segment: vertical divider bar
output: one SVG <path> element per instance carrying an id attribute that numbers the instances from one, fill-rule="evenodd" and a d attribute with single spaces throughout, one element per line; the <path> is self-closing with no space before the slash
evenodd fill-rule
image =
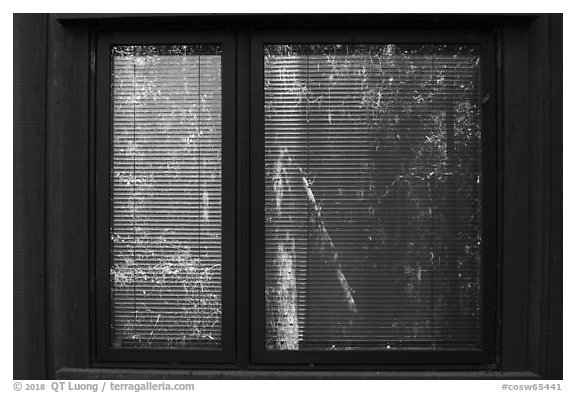
<path id="1" fill-rule="evenodd" d="M 265 287 L 264 278 L 265 272 L 263 243 L 264 239 L 264 139 L 263 131 L 264 127 L 263 105 L 264 83 L 263 77 L 264 73 L 263 50 L 265 42 L 261 33 L 253 32 L 250 39 L 250 68 L 249 72 L 250 78 L 249 84 L 250 114 L 250 145 L 249 159 L 250 193 L 250 237 L 249 241 L 250 247 L 249 258 L 250 266 L 250 363 L 263 363 L 265 356 L 265 350 L 264 339 L 265 335 L 264 322 L 264 305 L 263 296 Z"/>
<path id="2" fill-rule="evenodd" d="M 249 336 L 250 322 L 249 316 L 250 308 L 250 298 L 248 292 L 250 285 L 250 249 L 249 245 L 250 221 L 250 124 L 249 108 L 250 92 L 248 81 L 250 77 L 250 69 L 249 65 L 250 57 L 250 32 L 246 29 L 242 28 L 237 31 L 235 36 L 236 44 L 236 72 L 237 76 L 236 93 L 236 136 L 235 140 L 237 153 L 236 164 L 236 179 L 235 183 L 237 215 L 236 232 L 236 240 L 237 288 L 236 305 L 238 312 L 236 320 L 237 324 L 237 365 L 241 368 L 246 368 L 249 362 L 250 334 Z"/>

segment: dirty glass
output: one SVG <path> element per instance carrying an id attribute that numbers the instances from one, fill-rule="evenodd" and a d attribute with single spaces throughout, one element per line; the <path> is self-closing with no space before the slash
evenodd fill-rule
<path id="1" fill-rule="evenodd" d="M 187 45 L 135 46 L 117 46 L 112 48 L 111 125 L 111 229 L 112 259 L 111 264 L 112 346 L 119 347 L 183 348 L 218 349 L 221 345 L 222 302 L 221 297 L 221 127 L 222 84 L 220 47 L 215 46 Z"/>
<path id="2" fill-rule="evenodd" d="M 472 349 L 481 347 L 480 308 L 482 253 L 481 209 L 481 170 L 480 55 L 476 46 L 452 45 L 267 45 L 264 60 L 265 110 L 265 345 L 268 350 L 323 350 Z"/>

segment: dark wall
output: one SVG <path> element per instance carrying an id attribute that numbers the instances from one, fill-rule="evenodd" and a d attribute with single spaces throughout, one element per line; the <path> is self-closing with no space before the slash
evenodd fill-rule
<path id="1" fill-rule="evenodd" d="M 563 216 L 562 212 L 563 200 L 563 151 L 562 134 L 563 126 L 562 105 L 563 89 L 562 66 L 563 24 L 562 15 L 553 15 L 550 22 L 550 99 L 549 103 L 550 113 L 550 129 L 549 138 L 551 159 L 549 164 L 550 182 L 548 211 L 550 222 L 550 235 L 549 254 L 546 258 L 549 263 L 547 300 L 543 305 L 543 309 L 547 312 L 544 335 L 546 352 L 540 355 L 545 359 L 542 373 L 549 378 L 562 379 L 563 359 L 563 316 L 562 312 L 563 302 L 563 253 L 562 230 Z"/>
<path id="2" fill-rule="evenodd" d="M 44 378 L 46 374 L 45 349 L 45 248 L 44 237 L 45 211 L 44 207 L 45 183 L 46 73 L 47 15 L 14 15 L 14 111 L 13 115 L 14 123 L 14 204 L 13 208 L 14 222 L 14 266 L 13 275 L 14 282 L 13 315 L 14 379 Z"/>
<path id="3" fill-rule="evenodd" d="M 89 153 L 89 76 L 90 66 L 88 30 L 86 26 L 66 28 L 52 15 L 14 15 L 14 308 L 14 378 L 54 378 L 58 369 L 67 365 L 88 366 L 89 342 L 89 238 L 88 211 Z"/>
<path id="4" fill-rule="evenodd" d="M 91 178 L 92 140 L 90 28 L 102 23 L 118 27 L 127 22 L 138 24 L 140 19 L 83 15 L 69 16 L 18 14 L 14 17 L 14 313 L 14 379 L 72 378 L 91 377 L 113 374 L 57 372 L 63 368 L 88 369 L 92 366 L 90 332 L 92 321 L 90 297 L 91 237 Z M 462 23 L 489 24 L 497 28 L 501 45 L 499 49 L 499 99 L 500 197 L 502 204 L 499 226 L 501 279 L 498 285 L 502 319 L 498 335 L 499 369 L 507 372 L 530 371 L 544 378 L 562 378 L 562 15 L 468 17 Z M 219 21 L 224 24 L 260 21 L 276 26 L 280 21 L 290 26 L 290 18 L 212 17 L 208 24 Z M 300 24 L 343 26 L 353 20 L 347 15 L 340 21 L 325 17 L 296 18 Z M 450 26 L 457 17 L 407 17 L 411 27 L 428 23 Z M 373 27 L 387 21 L 398 23 L 399 17 L 380 17 L 371 15 L 369 21 Z M 198 19 L 181 16 L 176 20 L 182 24 Z"/>

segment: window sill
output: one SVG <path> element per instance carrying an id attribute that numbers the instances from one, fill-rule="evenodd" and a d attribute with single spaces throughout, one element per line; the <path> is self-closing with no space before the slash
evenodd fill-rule
<path id="1" fill-rule="evenodd" d="M 234 370 L 139 370 L 129 369 L 63 368 L 57 371 L 57 378 L 71 380 L 79 379 L 102 380 L 205 380 L 228 379 L 382 379 L 407 380 L 420 379 L 505 380 L 540 379 L 539 375 L 528 371 L 520 372 L 470 371 L 273 371 L 251 370 L 244 371 Z"/>

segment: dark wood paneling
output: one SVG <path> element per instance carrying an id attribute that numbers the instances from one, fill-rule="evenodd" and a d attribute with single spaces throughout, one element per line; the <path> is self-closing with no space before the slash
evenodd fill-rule
<path id="1" fill-rule="evenodd" d="M 503 73 L 502 77 L 503 119 L 503 202 L 502 349 L 502 370 L 528 370 L 544 378 L 562 377 L 562 180 L 562 115 L 561 16 L 542 15 L 528 23 L 505 27 L 503 31 Z"/>
<path id="2" fill-rule="evenodd" d="M 542 312 L 542 289 L 547 280 L 547 270 L 548 260 L 547 256 L 548 244 L 549 189 L 547 185 L 549 170 L 549 113 L 547 104 L 549 96 L 549 20 L 549 16 L 542 16 L 535 20 L 530 26 L 529 48 L 530 58 L 530 82 L 528 86 L 528 94 L 530 98 L 530 126 L 529 130 L 530 148 L 530 158 L 529 162 L 530 176 L 530 227 L 528 293 L 527 350 L 527 368 L 537 373 L 541 373 L 541 362 L 544 358 L 540 356 L 542 319 L 546 315 Z"/>
<path id="3" fill-rule="evenodd" d="M 117 378 L 113 372 L 86 370 L 78 373 L 64 370 L 56 374 L 61 367 L 89 367 L 89 186 L 89 44 L 87 24 L 80 21 L 61 25 L 56 16 L 15 15 L 14 24 L 14 378 L 101 378 Z M 522 376 L 562 378 L 562 15 L 521 17 L 503 23 L 502 36 L 501 112 L 502 187 L 501 286 L 501 366 L 504 371 L 533 370 L 535 374 L 517 374 Z M 249 234 L 244 234 L 237 254 L 245 258 L 248 253 Z M 246 158 L 248 134 L 241 134 L 237 153 Z M 239 202 L 251 200 L 248 187 L 241 186 Z M 262 373 L 260 377 L 278 376 L 301 378 L 303 374 Z M 238 121 L 244 129 L 250 125 L 245 114 L 239 113 Z M 145 377 L 170 377 L 169 371 L 166 375 L 142 370 Z M 249 279 L 244 269 L 239 284 L 248 289 Z M 237 172 L 247 178 L 250 163 L 246 162 Z M 246 212 L 241 214 L 240 229 L 252 217 Z M 510 374 L 488 373 L 490 378 L 511 378 Z M 428 377 L 451 378 L 447 373 L 428 373 Z M 239 373 L 236 377 L 257 378 L 257 374 Z M 254 18 L 262 22 L 282 19 L 275 17 Z M 240 89 L 237 97 L 246 99 L 248 92 Z M 465 378 L 467 373 L 452 373 L 454 378 Z M 249 320 L 244 318 L 240 326 L 249 327 Z M 231 377 L 215 371 L 213 377 Z M 246 354 L 247 342 L 238 346 Z M 185 379 L 196 376 L 183 371 Z M 244 102 L 238 109 L 247 110 Z M 138 377 L 126 371 L 125 376 Z M 361 373 L 349 375 L 362 378 Z"/>
<path id="4" fill-rule="evenodd" d="M 15 14 L 13 22 L 14 29 L 13 88 L 13 127 L 13 152 L 14 156 L 13 181 L 13 218 L 14 222 L 13 233 L 14 256 L 13 261 L 13 311 L 13 379 L 41 379 L 45 377 L 45 349 L 44 222 L 44 168 L 45 122 L 46 42 L 46 15 Z"/>
<path id="5" fill-rule="evenodd" d="M 57 19 L 61 22 L 67 24 L 81 24 L 92 23 L 113 28 L 134 28 L 139 26 L 168 28 L 189 28 L 193 26 L 200 29 L 206 28 L 215 29 L 244 27 L 262 29 L 320 29 L 329 28 L 333 29 L 376 28 L 408 29 L 415 28 L 465 29 L 491 27 L 496 22 L 527 21 L 537 18 L 539 14 L 438 14 L 365 14 L 224 14 L 171 14 L 167 13 L 147 14 L 109 14 L 57 14 Z"/>
<path id="6" fill-rule="evenodd" d="M 549 273 L 548 299 L 545 304 L 547 315 L 547 324 L 544 330 L 544 339 L 546 343 L 545 352 L 541 355 L 546 358 L 546 363 L 543 369 L 543 373 L 546 378 L 557 379 L 562 379 L 563 353 L 563 263 L 563 239 L 562 235 L 563 209 L 563 164 L 563 109 L 562 105 L 563 83 L 562 49 L 563 41 L 563 19 L 561 14 L 551 15 L 550 26 L 550 96 L 549 103 L 550 119 L 550 184 L 550 234 Z"/>
<path id="7" fill-rule="evenodd" d="M 54 378 L 56 370 L 63 366 L 74 367 L 87 367 L 89 360 L 89 258 L 88 227 L 89 123 L 89 41 L 87 27 L 64 28 L 52 14 L 48 20 L 48 45 L 47 126 L 46 175 L 48 180 L 46 194 L 47 322 L 47 370 L 49 378 Z"/>
<path id="8" fill-rule="evenodd" d="M 150 379 L 169 380 L 194 380 L 231 379 L 251 379 L 255 380 L 272 379 L 292 380 L 297 379 L 378 379 L 385 380 L 389 379 L 397 380 L 432 379 L 495 380 L 536 379 L 537 375 L 527 372 L 514 372 L 510 373 L 475 371 L 294 371 L 268 370 L 264 371 L 252 370 L 237 371 L 213 370 L 143 370 L 61 369 L 57 376 L 61 379 L 115 380 L 119 379 L 134 380 Z"/>
<path id="9" fill-rule="evenodd" d="M 530 174 L 529 157 L 530 146 L 529 141 L 530 115 L 528 110 L 530 103 L 526 88 L 529 75 L 528 56 L 529 52 L 527 30 L 522 26 L 510 26 L 504 28 L 502 34 L 502 84 L 501 88 L 503 116 L 502 121 L 503 181 L 502 198 L 502 301 L 501 305 L 502 319 L 501 354 L 502 370 L 507 371 L 525 370 L 527 336 L 526 327 L 527 320 L 528 296 L 527 292 L 529 251 L 530 246 L 529 229 Z"/>

